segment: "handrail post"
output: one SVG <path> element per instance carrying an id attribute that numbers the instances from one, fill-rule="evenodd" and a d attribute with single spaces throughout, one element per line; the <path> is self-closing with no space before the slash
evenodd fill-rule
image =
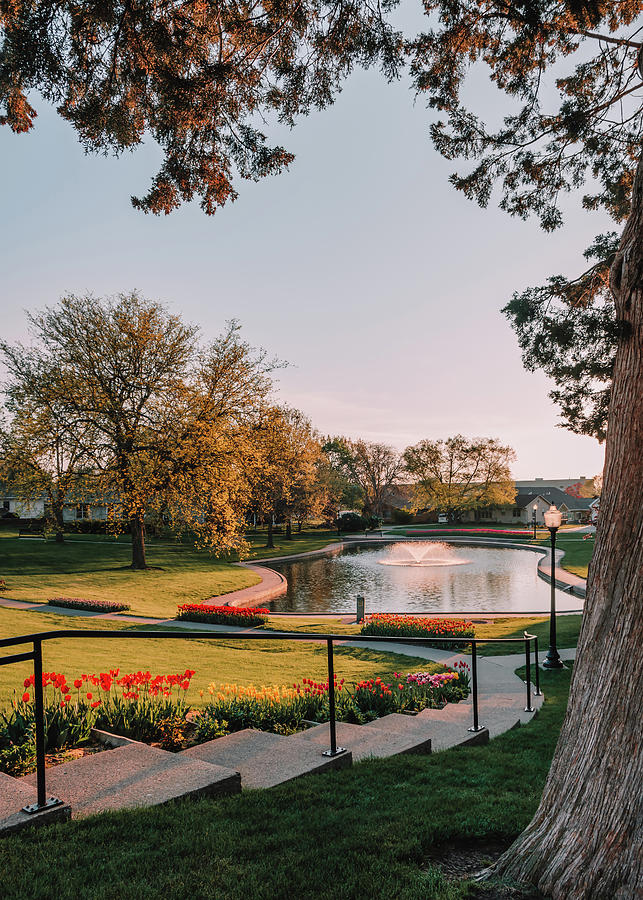
<path id="1" fill-rule="evenodd" d="M 542 696 L 542 692 L 540 688 L 539 660 L 538 638 L 536 635 L 534 638 L 534 646 L 535 668 L 535 692 L 536 696 Z"/>
<path id="2" fill-rule="evenodd" d="M 473 707 L 473 726 L 467 730 L 471 732 L 477 732 L 483 730 L 483 726 L 479 725 L 478 698 L 477 662 L 477 642 L 474 640 L 471 641 L 472 653 L 472 685 Z"/>
<path id="3" fill-rule="evenodd" d="M 328 689 L 330 718 L 329 722 L 330 728 L 330 750 L 323 751 L 323 755 L 333 757 L 345 752 L 345 748 L 337 747 L 336 738 L 336 719 L 335 696 L 334 671 L 333 646 L 333 642 L 332 638 L 327 638 L 328 667 Z"/>
<path id="4" fill-rule="evenodd" d="M 530 642 L 529 638 L 525 636 L 525 650 L 526 672 L 527 702 L 524 712 L 532 712 L 534 711 L 531 700 L 531 665 Z"/>
<path id="5" fill-rule="evenodd" d="M 30 814 L 36 813 L 44 809 L 59 805 L 63 802 L 55 797 L 46 798 L 45 749 L 44 715 L 43 679 L 42 656 L 42 643 L 41 639 L 35 639 L 33 643 L 34 653 L 34 702 L 36 742 L 37 802 L 23 807 L 23 811 Z"/>

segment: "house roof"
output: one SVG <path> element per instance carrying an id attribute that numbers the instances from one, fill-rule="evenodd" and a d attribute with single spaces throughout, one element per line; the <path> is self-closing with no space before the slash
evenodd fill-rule
<path id="1" fill-rule="evenodd" d="M 518 491 L 514 505 L 522 509 L 531 504 L 539 497 L 551 504 L 555 504 L 559 508 L 565 507 L 568 511 L 589 510 L 595 501 L 594 498 L 577 498 L 555 487 L 544 487 L 537 491 Z"/>

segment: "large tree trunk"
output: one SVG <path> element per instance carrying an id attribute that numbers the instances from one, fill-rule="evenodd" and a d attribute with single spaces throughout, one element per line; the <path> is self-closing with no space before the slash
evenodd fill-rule
<path id="1" fill-rule="evenodd" d="M 273 524 L 272 517 L 270 517 L 268 523 L 267 543 L 266 546 L 267 549 L 274 549 L 273 530 Z"/>
<path id="2" fill-rule="evenodd" d="M 634 189 L 632 209 L 611 274 L 617 317 L 623 327 L 616 358 L 607 436 L 605 474 L 594 557 L 590 566 L 587 599 L 572 681 L 569 706 L 541 802 L 533 821 L 498 863 L 493 873 L 530 882 L 557 900 L 604 898 L 628 900 L 643 896 L 643 755 L 641 741 L 643 722 L 643 162 L 639 163 Z"/>
<path id="3" fill-rule="evenodd" d="M 143 518 L 138 516 L 132 516 L 130 521 L 132 544 L 132 569 L 147 569 L 145 547 L 145 528 Z"/>

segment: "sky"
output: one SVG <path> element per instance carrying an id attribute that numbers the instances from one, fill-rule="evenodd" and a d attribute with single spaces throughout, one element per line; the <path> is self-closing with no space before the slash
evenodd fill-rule
<path id="1" fill-rule="evenodd" d="M 334 106 L 302 119 L 293 131 L 270 130 L 269 137 L 297 154 L 289 172 L 258 182 L 239 182 L 240 198 L 208 218 L 194 202 L 165 217 L 148 216 L 131 208 L 129 196 L 144 194 L 161 158 L 151 142 L 117 159 L 85 155 L 71 127 L 38 98 L 36 129 L 20 136 L 0 127 L 0 292 L 2 337 L 12 342 L 28 340 L 26 314 L 53 304 L 66 293 L 106 296 L 135 289 L 201 327 L 203 340 L 216 338 L 230 318 L 239 319 L 245 340 L 290 363 L 278 373 L 278 398 L 304 411 L 321 432 L 384 442 L 401 449 L 424 438 L 444 438 L 457 434 L 499 438 L 516 450 L 515 479 L 591 477 L 603 468 L 603 447 L 594 440 L 558 427 L 559 413 L 547 395 L 552 386 L 543 374 L 524 371 L 514 333 L 500 311 L 515 291 L 543 283 L 550 274 L 577 274 L 583 265 L 582 252 L 596 234 L 614 227 L 603 215 L 581 211 L 580 196 L 568 198 L 565 228 L 549 236 L 534 221 L 515 220 L 491 205 L 484 211 L 450 187 L 448 179 L 456 164 L 443 160 L 431 146 L 428 133 L 430 114 L 414 97 L 407 79 L 388 85 L 377 71 L 353 73 Z M 483 84 L 484 102 L 492 113 L 494 101 Z"/>

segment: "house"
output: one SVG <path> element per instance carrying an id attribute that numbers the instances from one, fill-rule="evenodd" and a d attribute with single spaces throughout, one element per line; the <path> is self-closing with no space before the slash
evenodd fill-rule
<path id="1" fill-rule="evenodd" d="M 24 520 L 38 520 L 50 516 L 51 512 L 49 500 L 45 493 L 26 499 L 19 497 L 14 490 L 4 485 L 0 485 L 0 518 L 14 518 Z M 72 499 L 65 503 L 63 510 L 63 522 L 68 523 L 86 521 L 106 521 L 114 515 L 114 504 L 101 499 L 83 496 L 82 500 Z"/>

